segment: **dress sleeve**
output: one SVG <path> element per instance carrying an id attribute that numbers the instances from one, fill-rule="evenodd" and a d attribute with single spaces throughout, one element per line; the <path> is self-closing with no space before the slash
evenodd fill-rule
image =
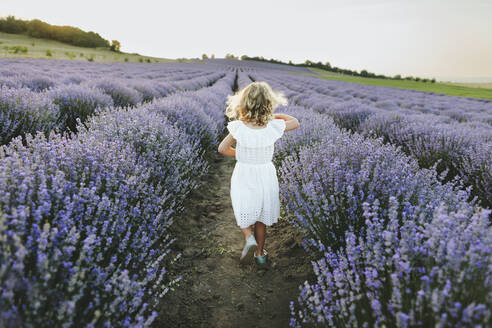
<path id="1" fill-rule="evenodd" d="M 239 127 L 239 123 L 241 123 L 237 120 L 232 121 L 228 122 L 227 127 L 228 130 L 234 138 L 235 139 L 237 140 L 238 138 L 239 132 L 238 134 Z"/>
<path id="2" fill-rule="evenodd" d="M 285 121 L 281 119 L 275 119 L 273 120 L 272 120 L 271 124 L 276 134 L 276 137 L 279 138 L 282 136 L 285 129 L 286 125 Z"/>

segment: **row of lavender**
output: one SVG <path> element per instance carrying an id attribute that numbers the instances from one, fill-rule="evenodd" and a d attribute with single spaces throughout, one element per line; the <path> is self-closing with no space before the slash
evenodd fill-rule
<path id="1" fill-rule="evenodd" d="M 89 118 L 84 125 L 77 126 L 78 133 L 69 137 L 52 132 L 48 138 L 41 131 L 34 136 L 27 135 L 25 144 L 18 138 L 0 148 L 0 268 L 0 326 L 46 327 L 51 326 L 108 326 L 130 327 L 149 326 L 157 314 L 155 310 L 161 297 L 181 278 L 169 279 L 166 271 L 182 254 L 170 257 L 170 246 L 174 239 L 167 232 L 176 215 L 183 210 L 183 202 L 189 192 L 201 184 L 200 180 L 209 168 L 205 154 L 216 149 L 219 134 L 223 129 L 225 116 L 216 109 L 224 106 L 226 95 L 231 92 L 235 74 L 228 73 L 211 86 L 194 91 L 179 91 L 172 95 L 132 108 L 109 108 Z"/>
<path id="2" fill-rule="evenodd" d="M 279 89 L 284 90 L 293 104 L 304 106 L 332 117 L 338 126 L 369 137 L 381 137 L 384 142 L 399 146 L 407 154 L 417 159 L 421 168 L 429 168 L 435 165 L 438 173 L 443 173 L 445 182 L 453 180 L 456 176 L 463 181 L 464 185 L 472 187 L 470 198 L 476 197 L 483 207 L 492 207 L 492 130 L 489 124 L 477 121 L 481 118 L 486 123 L 488 115 L 492 115 L 492 101 L 470 98 L 464 99 L 457 97 L 430 95 L 422 96 L 423 92 L 402 91 L 395 88 L 385 88 L 362 86 L 360 91 L 352 84 L 344 83 L 337 86 L 333 82 L 320 79 L 315 83 L 312 78 L 291 77 L 285 74 L 273 74 L 263 75 L 251 71 L 250 76 L 255 79 L 267 79 Z M 467 114 L 473 113 L 474 121 L 461 122 L 446 116 L 446 112 Z M 387 99 L 393 96 L 401 106 L 377 106 L 369 99 Z M 416 97 L 420 106 L 406 106 L 404 101 L 412 102 L 412 97 Z M 440 115 L 435 109 L 436 106 L 442 110 Z M 375 95 L 371 95 L 367 92 L 373 89 Z M 429 113 L 422 114 L 424 108 Z"/>
<path id="3" fill-rule="evenodd" d="M 15 88 L 26 87 L 35 91 L 41 91 L 47 88 L 70 84 L 78 84 L 89 80 L 98 79 L 102 76 L 109 80 L 119 80 L 127 86 L 138 88 L 142 86 L 154 85 L 158 88 L 166 82 L 173 81 L 182 81 L 186 83 L 189 79 L 210 74 L 211 72 L 224 71 L 224 69 L 210 68 L 205 65 L 172 63 L 161 63 L 149 65 L 134 63 L 92 63 L 57 60 L 53 62 L 48 60 L 0 58 L 0 84 Z"/>
<path id="4" fill-rule="evenodd" d="M 213 83 L 224 76 L 224 72 L 207 69 L 199 70 L 193 67 L 180 69 L 164 64 L 151 65 L 153 68 L 131 65 L 126 70 L 113 64 L 100 64 L 93 66 L 88 63 L 68 63 L 60 62 L 55 65 L 48 66 L 45 61 L 28 62 L 3 59 L 6 68 L 0 71 L 0 144 L 6 144 L 16 137 L 41 131 L 47 134 L 53 130 L 75 132 L 78 118 L 83 122 L 90 116 L 112 106 L 126 107 L 141 104 L 183 90 L 195 90 Z"/>
<path id="5" fill-rule="evenodd" d="M 435 168 L 421 169 L 415 159 L 406 155 L 393 145 L 338 128 L 333 118 L 303 106 L 289 106 L 278 110 L 296 116 L 301 122 L 300 128 L 285 135 L 276 147 L 274 162 L 279 168 L 281 199 L 287 210 L 289 221 L 305 233 L 304 249 L 320 258 L 312 264 L 318 281 L 301 286 L 297 309 L 292 301 L 290 326 L 381 327 L 425 327 L 429 326 L 452 327 L 486 326 L 492 318 L 492 229 L 488 217 L 492 211 L 470 201 L 470 188 L 464 190 L 456 183 L 442 183 Z M 266 74 L 261 80 L 270 80 Z"/>
<path id="6" fill-rule="evenodd" d="M 304 127 L 280 140 L 276 160 L 280 163 L 281 198 L 291 216 L 289 220 L 306 234 L 305 248 L 320 258 L 312 265 L 318 280 L 312 284 L 306 282 L 300 293 L 298 310 L 292 305 L 292 326 L 300 327 L 309 322 L 345 327 L 375 326 L 422 327 L 433 326 L 450 327 L 485 326 L 491 319 L 492 297 L 492 230 L 488 217 L 491 212 L 466 201 L 470 195 L 451 183 L 441 184 L 434 169 L 420 169 L 417 162 L 389 144 L 338 129 L 331 118 L 301 107 L 294 106 L 283 110 L 300 118 Z"/>
<path id="7" fill-rule="evenodd" d="M 293 71 L 292 66 L 282 65 L 274 65 L 252 61 L 243 61 L 239 64 L 231 63 L 247 74 L 261 72 L 266 73 L 272 79 L 294 91 L 302 93 L 305 99 L 315 98 L 310 106 L 319 111 L 327 110 L 333 106 L 348 102 L 354 105 L 364 105 L 374 110 L 380 109 L 395 110 L 402 114 L 412 116 L 416 114 L 433 114 L 440 118 L 442 122 L 456 121 L 466 124 L 462 125 L 482 129 L 492 124 L 492 100 L 469 97 L 461 97 L 449 96 L 441 93 L 427 92 L 408 89 L 367 85 L 348 82 L 322 79 L 285 73 Z M 314 73 L 304 68 L 305 73 Z M 317 98 L 323 94 L 325 98 Z"/>

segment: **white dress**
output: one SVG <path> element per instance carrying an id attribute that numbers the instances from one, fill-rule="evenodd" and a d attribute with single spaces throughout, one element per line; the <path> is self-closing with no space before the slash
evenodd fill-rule
<path id="1" fill-rule="evenodd" d="M 273 119 L 263 128 L 250 128 L 239 120 L 229 122 L 227 128 L 236 141 L 236 163 L 231 178 L 230 192 L 233 209 L 237 224 L 240 228 L 245 228 L 258 221 L 270 226 L 277 221 L 280 214 L 279 185 L 276 169 L 272 161 L 274 149 L 274 142 L 282 136 L 285 129 L 285 121 L 281 119 Z"/>

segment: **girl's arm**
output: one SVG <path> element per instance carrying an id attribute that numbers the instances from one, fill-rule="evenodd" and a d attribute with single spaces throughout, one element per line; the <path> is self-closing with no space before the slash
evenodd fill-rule
<path id="1" fill-rule="evenodd" d="M 237 154 L 236 153 L 235 149 L 231 147 L 232 145 L 235 141 L 235 139 L 233 138 L 231 133 L 229 133 L 222 141 L 219 145 L 218 150 L 218 152 L 224 155 L 225 156 L 234 156 Z"/>
<path id="2" fill-rule="evenodd" d="M 294 117 L 287 114 L 279 113 L 275 114 L 274 113 L 274 118 L 278 119 L 282 119 L 285 121 L 286 125 L 285 131 L 287 131 L 295 129 L 299 127 L 299 124 L 298 120 Z"/>

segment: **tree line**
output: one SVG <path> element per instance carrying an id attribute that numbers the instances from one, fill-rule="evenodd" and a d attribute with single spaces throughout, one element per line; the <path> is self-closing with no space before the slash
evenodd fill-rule
<path id="1" fill-rule="evenodd" d="M 368 71 L 364 69 L 359 72 L 355 70 L 345 69 L 339 68 L 335 66 L 331 66 L 329 62 L 323 64 L 321 61 L 315 62 L 307 60 L 303 63 L 294 64 L 290 59 L 288 63 L 279 60 L 273 59 L 267 59 L 262 56 L 251 57 L 244 55 L 240 57 L 241 60 L 251 60 L 267 62 L 288 65 L 292 66 L 309 67 L 313 67 L 322 69 L 333 72 L 347 75 L 364 77 L 371 78 L 387 79 L 400 80 L 409 80 L 425 82 L 435 83 L 437 79 L 433 78 L 431 79 L 409 76 L 403 77 L 399 74 L 395 75 L 392 77 L 381 74 L 376 74 Z M 224 58 L 233 59 L 240 59 L 232 54 L 228 53 Z"/>
<path id="2" fill-rule="evenodd" d="M 0 18 L 0 31 L 2 32 L 16 34 L 24 34 L 32 37 L 48 39 L 70 44 L 76 46 L 92 48 L 99 47 L 109 48 L 110 50 L 118 52 L 120 51 L 121 44 L 116 40 L 109 41 L 103 38 L 97 33 L 91 31 L 87 32 L 75 27 L 69 26 L 58 26 L 49 24 L 38 19 L 28 20 L 17 19 L 13 16 L 10 15 L 4 18 Z"/>

